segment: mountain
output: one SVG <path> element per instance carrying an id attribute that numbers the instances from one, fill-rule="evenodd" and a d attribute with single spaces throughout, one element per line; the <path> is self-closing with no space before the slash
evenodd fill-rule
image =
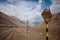
<path id="1" fill-rule="evenodd" d="M 25 27 L 27 24 L 27 22 L 21 20 L 14 16 L 10 16 L 5 14 L 2 12 L 0 12 L 0 26 L 17 26 L 15 27 L 19 26 L 20 28 L 20 26 Z M 28 25 L 31 26 L 36 26 L 34 24 L 29 22 Z"/>
<path id="2" fill-rule="evenodd" d="M 51 36 L 52 40 L 54 38 L 56 40 L 60 40 L 60 13 L 55 13 L 57 14 L 54 14 L 50 22 L 49 23 L 49 33 L 52 37 Z"/>
<path id="3" fill-rule="evenodd" d="M 1 25 L 4 26 L 21 26 L 23 24 L 19 22 L 22 22 L 17 18 L 13 16 L 9 16 L 1 12 L 0 13 L 0 27 Z"/>

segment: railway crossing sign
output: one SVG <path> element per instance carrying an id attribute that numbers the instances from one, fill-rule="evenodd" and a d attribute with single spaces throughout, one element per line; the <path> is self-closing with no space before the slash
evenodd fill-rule
<path id="1" fill-rule="evenodd" d="M 46 23 L 48 23 L 52 17 L 52 15 L 50 11 L 50 9 L 45 9 L 42 14 L 41 14 L 44 19 Z"/>

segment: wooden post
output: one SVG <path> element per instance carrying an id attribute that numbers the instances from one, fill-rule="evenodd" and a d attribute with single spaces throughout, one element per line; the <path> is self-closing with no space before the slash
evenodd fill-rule
<path id="1" fill-rule="evenodd" d="M 27 34 L 28 32 L 28 19 L 27 21 Z"/>

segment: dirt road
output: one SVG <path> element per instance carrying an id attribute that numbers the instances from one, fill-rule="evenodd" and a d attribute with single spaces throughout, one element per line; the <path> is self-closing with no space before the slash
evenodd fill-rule
<path id="1" fill-rule="evenodd" d="M 28 34 L 25 28 L 12 28 L 12 29 L 4 31 L 0 33 L 0 40 L 45 40 L 45 36 L 40 32 L 39 34 L 37 31 L 34 32 L 30 30 L 29 29 Z"/>

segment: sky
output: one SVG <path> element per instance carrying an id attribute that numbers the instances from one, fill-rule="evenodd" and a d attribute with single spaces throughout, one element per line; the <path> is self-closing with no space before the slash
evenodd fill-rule
<path id="1" fill-rule="evenodd" d="M 56 14 L 56 13 L 60 12 L 60 0 L 50 0 L 52 1 L 52 5 L 51 3 L 50 9 L 52 14 Z"/>
<path id="2" fill-rule="evenodd" d="M 60 2 L 59 2 L 60 0 L 57 1 L 57 0 L 53 0 L 52 2 L 51 0 L 0 0 L 0 11 L 4 12 L 6 14 L 11 16 L 15 16 L 21 20 L 26 21 L 29 20 L 31 22 L 35 23 L 36 25 L 42 22 L 43 21 L 44 21 L 42 17 L 41 14 L 45 8 L 46 9 L 47 7 L 50 7 L 50 8 L 52 11 L 51 12 L 54 13 L 54 11 L 53 10 L 56 10 L 53 8 L 56 4 L 59 4 Z M 59 3 L 57 3 L 58 1 Z M 60 6 L 58 5 L 58 6 Z M 56 8 L 57 8 L 57 7 Z M 60 10 L 60 9 L 59 10 Z"/>

